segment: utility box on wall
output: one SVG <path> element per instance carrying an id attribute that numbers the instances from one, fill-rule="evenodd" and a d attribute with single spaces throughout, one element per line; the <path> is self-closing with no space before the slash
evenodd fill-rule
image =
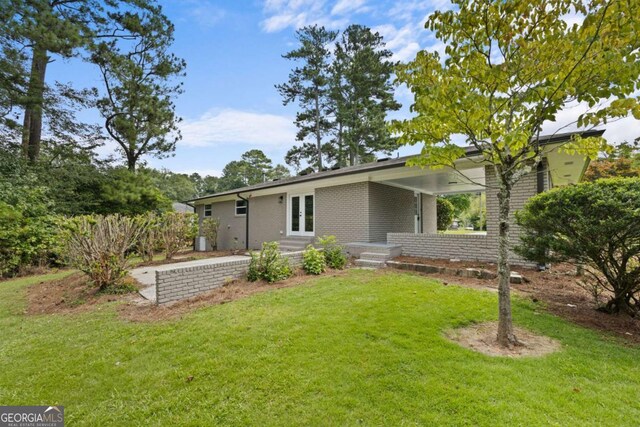
<path id="1" fill-rule="evenodd" d="M 207 245 L 206 238 L 202 236 L 198 236 L 196 239 L 196 245 L 195 250 L 203 252 L 207 250 L 206 243 Z"/>

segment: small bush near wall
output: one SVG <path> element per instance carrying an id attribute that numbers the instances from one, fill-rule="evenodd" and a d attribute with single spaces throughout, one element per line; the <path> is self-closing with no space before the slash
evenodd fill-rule
<path id="1" fill-rule="evenodd" d="M 454 213 L 455 209 L 453 204 L 448 200 L 439 196 L 436 200 L 437 204 L 437 211 L 436 215 L 437 223 L 437 230 L 442 231 L 447 230 L 451 225 L 453 221 Z"/>
<path id="2" fill-rule="evenodd" d="M 327 236 L 318 237 L 318 243 L 323 249 L 323 253 L 326 264 L 329 268 L 336 269 L 342 269 L 346 266 L 347 258 L 344 252 L 344 248 L 338 244 L 335 236 L 331 235 Z"/>
<path id="3" fill-rule="evenodd" d="M 66 251 L 71 265 L 88 275 L 94 284 L 99 287 L 101 291 L 120 293 L 123 287 L 123 280 L 126 275 L 129 265 L 130 251 L 134 246 L 140 235 L 144 230 L 144 226 L 134 219 L 118 215 L 110 215 L 106 216 L 82 216 L 71 219 L 67 225 Z"/>
<path id="4" fill-rule="evenodd" d="M 155 253 L 158 249 L 162 249 L 161 244 L 160 228 L 161 224 L 161 217 L 151 211 L 150 213 L 136 216 L 136 220 L 141 228 L 141 232 L 136 244 L 136 251 L 144 261 L 152 261 Z"/>
<path id="5" fill-rule="evenodd" d="M 206 238 L 207 244 L 213 250 L 217 250 L 217 239 L 220 222 L 220 218 L 213 218 L 209 217 L 202 220 L 200 227 L 200 235 Z"/>
<path id="6" fill-rule="evenodd" d="M 303 261 L 302 266 L 305 272 L 308 274 L 318 275 L 322 273 L 326 270 L 326 263 L 325 258 L 323 253 L 315 248 L 311 245 L 308 245 L 303 255 Z"/>
<path id="7" fill-rule="evenodd" d="M 262 244 L 262 250 L 258 253 L 251 252 L 251 260 L 248 271 L 247 277 L 249 281 L 265 280 L 269 283 L 280 281 L 289 278 L 293 273 L 289 264 L 289 260 L 280 253 L 278 242 L 266 242 Z"/>
<path id="8" fill-rule="evenodd" d="M 178 251 L 187 247 L 191 244 L 197 233 L 197 215 L 188 213 L 168 212 L 162 216 L 160 228 L 160 233 L 166 254 L 166 259 L 172 259 Z"/>

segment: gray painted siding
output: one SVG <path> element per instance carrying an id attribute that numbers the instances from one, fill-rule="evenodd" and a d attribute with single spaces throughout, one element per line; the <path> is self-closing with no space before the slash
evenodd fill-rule
<path id="1" fill-rule="evenodd" d="M 287 202 L 286 193 L 281 194 L 256 197 L 250 199 L 249 206 L 250 206 L 249 213 L 250 218 L 249 235 L 250 248 L 255 249 L 259 249 L 263 242 L 282 240 L 286 235 L 286 212 Z M 280 197 L 282 197 L 282 203 L 280 203 Z"/>
<path id="2" fill-rule="evenodd" d="M 226 201 L 212 204 L 212 217 L 221 219 L 218 234 L 217 244 L 219 250 L 240 249 L 245 248 L 245 216 L 235 216 L 235 201 Z M 204 205 L 197 207 L 197 212 L 202 221 L 204 212 Z"/>
<path id="3" fill-rule="evenodd" d="M 339 242 L 345 243 L 350 242 L 369 242 L 369 182 L 358 183 L 319 188 L 315 190 L 315 196 L 316 236 L 335 235 Z"/>
<path id="4" fill-rule="evenodd" d="M 367 242 L 385 242 L 387 233 L 392 232 L 415 232 L 415 199 L 414 192 L 412 191 L 373 182 L 369 184 L 369 236 Z"/>

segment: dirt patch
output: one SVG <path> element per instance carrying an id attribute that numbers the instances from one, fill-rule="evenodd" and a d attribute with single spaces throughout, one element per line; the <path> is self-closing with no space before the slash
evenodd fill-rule
<path id="1" fill-rule="evenodd" d="M 227 250 L 228 251 L 210 251 L 206 252 L 190 251 L 181 252 L 172 259 L 168 260 L 166 259 L 142 262 L 135 265 L 136 268 L 140 267 L 164 265 L 190 261 L 236 255 L 243 252 Z"/>
<path id="2" fill-rule="evenodd" d="M 152 304 L 145 300 L 132 300 L 118 307 L 120 317 L 127 320 L 137 322 L 152 322 L 179 319 L 184 315 L 197 309 L 203 307 L 228 303 L 254 294 L 277 289 L 293 287 L 309 281 L 312 277 L 336 277 L 344 275 L 347 270 L 331 270 L 320 276 L 308 276 L 302 270 L 298 270 L 292 277 L 284 281 L 271 284 L 263 281 L 251 282 L 244 280 L 236 280 L 206 293 L 171 304 L 163 305 Z"/>
<path id="3" fill-rule="evenodd" d="M 611 315 L 596 310 L 595 302 L 589 293 L 577 284 L 578 279 L 575 267 L 568 264 L 558 264 L 545 271 L 540 271 L 514 266 L 513 270 L 523 275 L 530 282 L 519 284 L 512 284 L 511 287 L 514 292 L 537 303 L 550 312 L 582 326 L 597 330 L 613 333 L 630 343 L 640 344 L 640 319 L 622 315 Z M 490 280 L 441 274 L 413 273 L 438 279 L 446 285 L 453 284 L 497 292 L 497 279 Z M 477 263 L 464 261 L 458 262 L 411 257 L 400 257 L 395 260 L 439 266 L 455 266 L 467 268 L 484 268 L 490 271 L 496 271 L 496 264 L 486 263 Z"/>
<path id="4" fill-rule="evenodd" d="M 521 345 L 506 348 L 499 345 L 496 338 L 497 332 L 497 322 L 486 322 L 488 323 L 477 324 L 449 331 L 445 334 L 449 339 L 464 347 L 490 356 L 517 357 L 539 357 L 561 350 L 561 344 L 557 341 L 548 337 L 542 336 L 522 328 L 516 327 L 514 332 L 520 341 Z"/>
<path id="5" fill-rule="evenodd" d="M 497 271 L 496 263 L 476 261 L 453 261 L 445 259 L 429 259 L 420 257 L 400 256 L 393 259 L 394 261 L 418 264 L 431 265 L 439 267 L 454 268 L 462 269 L 467 268 L 486 269 L 492 271 Z"/>
<path id="6" fill-rule="evenodd" d="M 78 272 L 57 280 L 43 282 L 27 287 L 27 306 L 26 313 L 31 315 L 40 314 L 69 313 L 76 313 L 90 311 L 97 305 L 102 303 L 136 298 L 137 293 L 114 295 L 99 293 L 97 286 L 92 286 L 87 276 L 83 273 Z M 138 289 L 138 283 L 132 278 L 126 278 L 124 283 Z"/>

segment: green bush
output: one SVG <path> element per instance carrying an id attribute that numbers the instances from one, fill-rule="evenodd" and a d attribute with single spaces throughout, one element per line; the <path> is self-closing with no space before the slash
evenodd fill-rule
<path id="1" fill-rule="evenodd" d="M 247 277 L 249 281 L 265 280 L 269 283 L 280 281 L 289 278 L 293 273 L 289 264 L 289 260 L 280 253 L 278 242 L 266 242 L 262 244 L 262 250 L 257 254 L 251 251 L 251 260 Z"/>
<path id="2" fill-rule="evenodd" d="M 343 269 L 347 263 L 347 258 L 344 252 L 344 248 L 337 243 L 336 237 L 332 235 L 319 237 L 317 240 L 318 245 L 322 247 L 326 264 L 329 268 L 336 269 Z"/>
<path id="3" fill-rule="evenodd" d="M 118 293 L 124 285 L 123 280 L 127 273 L 131 251 L 144 229 L 142 224 L 135 219 L 118 215 L 98 216 L 83 216 L 70 219 L 66 225 L 68 229 L 66 243 L 67 255 L 72 266 L 87 274 L 95 285 L 99 287 L 100 291 Z"/>
<path id="4" fill-rule="evenodd" d="M 454 217 L 454 213 L 455 209 L 453 204 L 448 200 L 442 197 L 437 197 L 436 201 L 437 203 L 437 230 L 443 231 L 448 229 L 451 225 L 453 221 Z"/>
<path id="5" fill-rule="evenodd" d="M 526 258 L 540 263 L 553 262 L 568 262 L 584 266 L 590 282 L 589 289 L 595 295 L 594 286 L 606 289 L 613 295 L 602 309 L 608 312 L 623 312 L 635 316 L 640 312 L 640 178 L 627 179 L 606 179 L 555 189 L 532 198 L 516 216 L 518 224 L 522 227 L 521 244 L 516 247 L 516 251 Z"/>
<path id="6" fill-rule="evenodd" d="M 323 253 L 315 248 L 309 244 L 303 254 L 303 261 L 302 266 L 304 271 L 308 274 L 318 275 L 322 273 L 326 270 L 326 263 L 325 258 Z"/>
<path id="7" fill-rule="evenodd" d="M 14 168 L 0 161 L 0 171 L 3 177 L 0 181 L 0 277 L 15 275 L 32 266 L 46 265 L 58 258 L 60 249 L 57 224 L 61 217 L 53 214 L 54 206 L 48 196 L 47 188 L 40 185 L 36 176 L 27 169 Z M 19 172 L 23 175 L 16 176 Z"/>
<path id="8" fill-rule="evenodd" d="M 193 239 L 196 237 L 198 229 L 197 215 L 191 213 L 167 212 L 162 215 L 160 220 L 159 233 L 164 247 L 167 261 L 171 259 L 178 253 L 178 251 L 187 247 L 193 243 Z"/>
<path id="9" fill-rule="evenodd" d="M 218 232 L 220 224 L 220 218 L 215 218 L 210 217 L 202 219 L 200 226 L 200 235 L 206 238 L 207 245 L 213 250 L 217 250 L 217 240 Z"/>

